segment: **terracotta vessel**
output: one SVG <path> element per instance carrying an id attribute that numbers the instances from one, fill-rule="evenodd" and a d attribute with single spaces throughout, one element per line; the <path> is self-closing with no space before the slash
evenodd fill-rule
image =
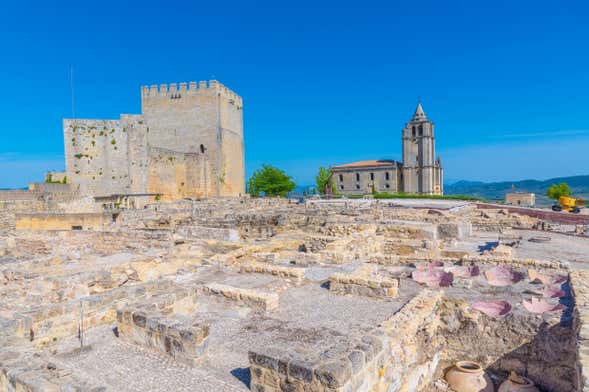
<path id="1" fill-rule="evenodd" d="M 534 383 L 529 379 L 525 377 L 519 376 L 516 373 L 512 372 L 508 379 L 502 383 L 497 392 L 539 392 L 539 389 L 535 387 Z"/>
<path id="2" fill-rule="evenodd" d="M 547 312 L 563 311 L 568 308 L 564 304 L 559 304 L 553 305 L 547 302 L 543 299 L 539 299 L 534 297 L 532 297 L 529 302 L 525 300 L 522 301 L 524 308 L 530 312 L 535 313 L 541 314 Z"/>
<path id="3" fill-rule="evenodd" d="M 459 361 L 445 374 L 445 379 L 450 387 L 457 392 L 494 392 L 494 388 L 491 380 L 485 373 L 484 369 L 478 363 L 467 361 Z"/>
<path id="4" fill-rule="evenodd" d="M 493 286 L 503 287 L 512 285 L 522 280 L 523 278 L 522 274 L 516 271 L 509 267 L 498 266 L 484 272 L 488 283 Z"/>
<path id="5" fill-rule="evenodd" d="M 481 301 L 472 304 L 471 307 L 485 314 L 490 317 L 495 318 L 499 318 L 505 316 L 511 312 L 512 307 L 508 302 L 500 300 L 494 300 L 496 301 L 485 302 Z"/>

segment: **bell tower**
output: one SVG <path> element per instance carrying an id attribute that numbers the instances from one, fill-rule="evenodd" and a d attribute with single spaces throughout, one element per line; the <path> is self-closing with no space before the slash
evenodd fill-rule
<path id="1" fill-rule="evenodd" d="M 403 157 L 403 190 L 405 193 L 424 194 L 443 194 L 441 160 L 435 158 L 435 146 L 434 123 L 428 119 L 420 102 L 418 104 L 412 118 L 406 125 L 402 133 Z"/>

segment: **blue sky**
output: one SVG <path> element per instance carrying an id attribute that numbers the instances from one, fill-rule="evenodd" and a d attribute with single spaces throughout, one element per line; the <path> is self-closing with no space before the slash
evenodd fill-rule
<path id="1" fill-rule="evenodd" d="M 589 3 L 585 1 L 372 1 L 356 2 L 336 1 L 245 1 L 203 2 L 195 1 L 102 1 L 98 2 L 28 1 L 4 3 L 0 18 L 0 187 L 21 187 L 34 180 L 40 180 L 47 169 L 64 169 L 61 118 L 71 116 L 70 65 L 74 67 L 77 118 L 118 118 L 120 113 L 140 113 L 140 85 L 210 79 L 217 79 L 243 96 L 247 175 L 264 162 L 287 170 L 299 184 L 310 184 L 317 167 L 362 159 L 401 158 L 400 132 L 405 122 L 409 120 L 420 96 L 427 115 L 436 122 L 437 149 L 445 167 L 446 178 L 488 181 L 589 174 Z"/>

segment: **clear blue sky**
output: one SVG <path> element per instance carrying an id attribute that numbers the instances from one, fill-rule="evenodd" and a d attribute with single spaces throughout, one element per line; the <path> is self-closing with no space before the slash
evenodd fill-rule
<path id="1" fill-rule="evenodd" d="M 589 2 L 585 1 L 369 1 L 357 2 L 333 1 L 204 2 L 196 1 L 78 1 L 6 1 L 0 14 L 0 187 L 24 187 L 28 181 L 40 180 L 47 169 L 64 169 L 61 118 L 71 116 L 69 77 L 70 64 L 74 66 L 77 118 L 118 118 L 120 113 L 140 113 L 140 85 L 216 78 L 244 97 L 247 175 L 264 162 L 286 169 L 301 184 L 310 184 L 317 166 L 377 158 L 401 159 L 400 133 L 420 97 L 427 115 L 436 122 L 437 148 L 444 164 L 447 178 L 490 181 L 589 174 Z"/>

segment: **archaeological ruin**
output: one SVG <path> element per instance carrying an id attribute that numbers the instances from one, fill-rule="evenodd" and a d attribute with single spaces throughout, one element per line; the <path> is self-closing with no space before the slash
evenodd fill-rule
<path id="1" fill-rule="evenodd" d="M 576 216 L 574 222 L 525 215 L 508 207 L 463 201 L 342 199 L 296 201 L 284 199 L 219 198 L 204 200 L 154 201 L 139 209 L 122 203 L 94 215 L 80 216 L 94 200 L 52 199 L 51 189 L 37 190 L 38 199 L 3 201 L 0 220 L 0 390 L 7 391 L 347 391 L 422 391 L 427 392 L 506 391 L 529 382 L 541 392 L 589 391 L 589 217 Z M 479 389 L 466 389 L 464 382 L 477 383 Z"/>

